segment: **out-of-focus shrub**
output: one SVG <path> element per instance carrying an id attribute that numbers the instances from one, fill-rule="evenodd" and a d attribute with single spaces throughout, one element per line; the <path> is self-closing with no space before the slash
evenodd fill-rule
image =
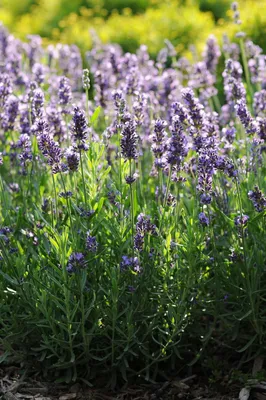
<path id="1" fill-rule="evenodd" d="M 14 17 L 30 12 L 31 6 L 35 3 L 37 3 L 33 0 L 1 0 L 0 5 L 1 8 L 6 10 Z"/>
<path id="2" fill-rule="evenodd" d="M 181 53 L 188 48 L 191 43 L 196 43 L 206 38 L 214 26 L 214 22 L 210 13 L 201 13 L 197 7 L 185 7 L 179 6 L 179 3 L 172 1 L 155 8 L 150 8 L 143 14 L 133 16 L 129 9 L 124 10 L 124 14 L 113 13 L 106 23 L 102 18 L 90 19 L 85 16 L 81 16 L 78 20 L 78 24 L 74 23 L 73 18 L 67 18 L 62 22 L 64 29 L 60 36 L 65 41 L 73 41 L 80 44 L 84 50 L 90 41 L 88 34 L 88 28 L 93 27 L 104 42 L 115 42 L 121 45 L 125 51 L 135 51 L 144 42 L 154 56 L 163 45 L 165 38 L 169 39 L 176 47 L 178 52 Z"/>
<path id="3" fill-rule="evenodd" d="M 222 18 L 226 18 L 227 12 L 230 7 L 231 0 L 218 0 L 220 1 L 214 0 L 199 0 L 199 6 L 200 10 L 204 12 L 208 11 L 212 13 L 216 21 L 217 21 Z"/>
<path id="4" fill-rule="evenodd" d="M 133 13 L 139 13 L 144 11 L 149 7 L 157 3 L 159 1 L 155 0 L 156 1 L 148 0 L 126 0 L 128 1 L 122 0 L 102 0 L 96 3 L 99 5 L 107 11 L 109 15 L 114 9 L 118 11 L 118 12 L 122 12 L 124 8 L 129 8 L 131 9 Z M 94 8 L 95 6 L 95 0 L 87 0 L 86 5 L 90 8 Z"/>
<path id="5" fill-rule="evenodd" d="M 115 42 L 120 44 L 124 50 L 134 52 L 143 42 L 147 45 L 151 54 L 155 56 L 162 47 L 166 38 L 172 41 L 179 55 L 186 53 L 191 44 L 195 44 L 196 48 L 201 52 L 208 34 L 213 33 L 221 40 L 222 34 L 225 30 L 231 39 L 239 29 L 232 21 L 232 13 L 230 9 L 231 0 L 167 0 L 163 3 L 158 0 L 75 0 L 35 0 L 2 0 L 0 7 L 0 18 L 9 29 L 23 39 L 30 33 L 40 34 L 48 39 L 78 44 L 84 53 L 91 45 L 90 29 L 94 29 L 104 42 Z M 266 51 L 265 37 L 266 33 L 266 0 L 239 0 L 240 17 L 244 24 L 239 28 L 246 31 L 249 37 Z"/>

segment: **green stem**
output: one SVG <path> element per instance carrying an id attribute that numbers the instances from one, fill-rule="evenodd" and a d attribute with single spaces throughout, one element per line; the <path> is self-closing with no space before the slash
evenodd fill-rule
<path id="1" fill-rule="evenodd" d="M 115 343 L 115 332 L 117 317 L 117 292 L 115 291 L 114 295 L 113 293 L 112 306 L 112 367 L 114 366 L 115 360 L 115 352 L 116 348 Z"/>
<path id="2" fill-rule="evenodd" d="M 214 96 L 213 97 L 213 98 L 215 106 L 217 112 L 220 112 L 221 108 L 221 104 L 218 96 L 216 95 Z"/>
<path id="3" fill-rule="evenodd" d="M 245 237 L 243 224 L 241 223 L 240 226 L 240 227 L 242 246 L 240 241 L 240 247 L 244 248 L 243 249 L 244 261 L 246 273 L 246 277 L 245 282 L 246 280 L 248 294 L 253 318 L 253 322 L 258 334 L 260 334 L 260 330 L 256 319 L 256 314 L 255 314 L 253 298 L 250 282 L 249 276 L 248 259 L 247 254 Z M 241 220 L 242 223 L 243 214 L 242 202 L 240 192 L 239 184 L 237 180 L 238 179 L 235 179 L 237 191 L 237 196 L 239 205 L 240 217 L 241 215 Z"/>
<path id="4" fill-rule="evenodd" d="M 33 157 L 31 164 L 31 167 L 30 174 L 28 174 L 28 178 L 27 189 L 26 198 L 28 198 L 30 190 L 30 187 L 32 179 L 33 172 L 34 166 L 34 154 Z"/>
<path id="5" fill-rule="evenodd" d="M 86 110 L 87 116 L 89 123 L 88 121 L 88 126 L 90 126 L 90 122 L 89 109 L 89 90 L 90 89 L 86 88 Z M 90 133 L 89 142 L 91 145 L 92 139 L 92 131 L 90 128 Z"/>
<path id="6" fill-rule="evenodd" d="M 89 91 L 87 87 L 86 88 L 86 111 L 88 119 L 89 119 Z"/>
<path id="7" fill-rule="evenodd" d="M 81 170 L 82 175 L 83 189 L 85 201 L 86 208 L 87 206 L 87 200 L 86 187 L 85 183 L 84 170 L 82 158 L 82 154 L 80 149 L 79 155 L 80 154 Z"/>
<path id="8" fill-rule="evenodd" d="M 140 203 L 142 203 L 142 197 L 143 199 L 142 192 L 142 164 L 141 157 L 139 157 L 137 166 L 138 170 L 138 174 L 139 176 L 137 181 L 138 193 L 138 198 Z"/>
<path id="9" fill-rule="evenodd" d="M 9 210 L 9 207 L 7 202 L 6 195 L 7 192 L 5 190 L 3 181 L 1 175 L 0 176 L 1 191 L 2 197 L 1 195 L 3 202 L 2 208 L 2 212 L 3 216 L 5 213 L 5 217 L 4 218 L 8 217 L 8 219 L 10 218 L 8 210 Z"/>
<path id="10" fill-rule="evenodd" d="M 159 199 L 159 203 L 160 205 L 163 198 L 163 173 L 161 168 L 160 167 L 158 173 L 159 177 L 158 175 L 159 181 L 159 196 L 158 201 Z"/>
<path id="11" fill-rule="evenodd" d="M 133 258 L 134 256 L 134 201 L 133 184 L 130 184 L 130 193 L 131 211 L 131 228 L 132 242 Z M 131 159 L 129 160 L 130 166 L 130 177 L 132 177 L 132 161 Z"/>
<path id="12" fill-rule="evenodd" d="M 166 204 L 168 196 L 170 184 L 171 179 L 172 167 L 170 167 L 167 181 L 167 185 L 166 192 L 163 203 L 163 212 L 161 220 L 160 218 L 159 229 L 159 233 L 161 233 L 162 224 L 164 219 L 165 215 Z"/>
<path id="13" fill-rule="evenodd" d="M 247 60 L 244 44 L 243 38 L 240 38 L 240 45 L 242 60 L 244 68 L 246 81 L 247 83 L 249 93 L 250 97 L 250 102 L 252 102 L 253 94 L 252 86 L 251 85 L 249 72 Z"/>
<path id="14" fill-rule="evenodd" d="M 85 313 L 84 296 L 84 292 L 83 281 L 80 277 L 80 289 L 81 307 L 81 324 L 82 334 L 85 350 L 85 354 L 88 355 L 88 347 L 86 334 L 85 327 Z M 81 272 L 86 274 L 86 270 L 84 271 Z"/>
<path id="15" fill-rule="evenodd" d="M 67 114 L 64 114 L 64 120 L 66 128 L 67 144 L 68 147 L 70 147 L 71 143 L 71 136 L 69 131 L 69 127 Z"/>
<path id="16" fill-rule="evenodd" d="M 120 162 L 119 169 L 119 182 L 120 200 L 120 224 L 121 232 L 123 235 L 123 192 L 122 175 L 122 157 L 121 150 L 120 148 L 119 155 L 119 164 Z"/>
<path id="17" fill-rule="evenodd" d="M 172 167 L 170 167 L 168 177 L 167 184 L 166 193 L 164 198 L 163 207 L 165 208 L 168 196 L 170 186 L 171 178 L 172 171 Z"/>
<path id="18" fill-rule="evenodd" d="M 56 221 L 58 217 L 58 208 L 57 195 L 55 182 L 55 178 L 53 173 L 52 172 L 53 188 L 55 200 L 55 207 Z M 53 214 L 53 209 L 52 212 Z"/>
<path id="19" fill-rule="evenodd" d="M 177 204 L 176 202 L 176 231 L 178 228 L 179 222 L 180 210 L 179 191 L 179 182 L 177 185 L 176 200 Z"/>
<path id="20" fill-rule="evenodd" d="M 216 297 L 215 308 L 216 312 L 215 313 L 215 324 L 218 316 L 218 306 L 220 298 L 219 289 L 219 282 L 218 275 L 219 267 L 217 258 L 218 256 L 218 252 L 216 247 L 215 238 L 214 232 L 213 225 L 211 222 L 211 218 L 209 205 L 207 205 L 207 211 L 210 225 L 211 233 L 211 237 L 214 254 L 214 264 L 215 268 L 214 273 L 215 271 L 215 278 L 214 276 L 215 282 L 215 299 Z"/>
<path id="21" fill-rule="evenodd" d="M 67 326 L 68 338 L 69 346 L 71 357 L 71 359 L 74 358 L 73 346 L 72 335 L 72 327 L 70 315 L 71 315 L 70 310 L 70 294 L 68 282 L 68 278 L 65 261 L 65 243 L 63 249 L 61 249 L 62 255 L 62 267 L 64 283 L 63 288 L 65 300 L 66 310 Z"/>
<path id="22" fill-rule="evenodd" d="M 69 199 L 70 198 L 66 197 L 67 206 L 69 215 L 71 231 L 72 233 L 72 238 L 74 238 L 74 233 L 72 221 L 71 214 L 71 209 Z M 63 176 L 61 172 L 60 173 L 61 178 L 64 191 L 66 194 L 66 188 Z"/>

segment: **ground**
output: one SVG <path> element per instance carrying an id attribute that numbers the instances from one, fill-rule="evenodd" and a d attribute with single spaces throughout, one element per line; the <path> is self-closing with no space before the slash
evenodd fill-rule
<path id="1" fill-rule="evenodd" d="M 177 399 L 192 400 L 233 400 L 238 399 L 239 389 L 238 385 L 206 385 L 196 374 L 181 380 L 172 379 L 163 383 L 157 384 L 142 384 L 125 387 L 116 392 L 106 389 L 98 389 L 83 387 L 79 384 L 70 385 L 54 384 L 42 381 L 36 377 L 27 378 L 20 375 L 16 367 L 0 368 L 0 400 L 25 400 L 29 399 L 40 400 L 139 400 L 173 400 Z"/>

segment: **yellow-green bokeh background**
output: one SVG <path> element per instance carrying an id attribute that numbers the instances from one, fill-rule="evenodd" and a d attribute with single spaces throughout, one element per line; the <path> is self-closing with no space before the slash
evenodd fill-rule
<path id="1" fill-rule="evenodd" d="M 191 44 L 195 44 L 200 52 L 208 35 L 213 32 L 220 40 L 223 33 L 227 33 L 230 38 L 240 28 L 232 23 L 232 13 L 230 9 L 231 0 L 91 0 L 0 0 L 0 19 L 17 37 L 24 38 L 29 34 L 39 34 L 45 38 L 44 42 L 59 41 L 66 43 L 75 43 L 84 51 L 90 48 L 91 44 L 90 30 L 94 29 L 104 42 L 115 42 L 121 44 L 125 51 L 134 51 L 143 43 L 148 46 L 150 53 L 154 56 L 163 46 L 165 37 L 171 40 L 175 46 L 179 54 L 186 54 L 187 50 Z M 266 0 L 239 0 L 240 15 L 243 22 L 241 29 L 259 45 L 266 50 Z"/>

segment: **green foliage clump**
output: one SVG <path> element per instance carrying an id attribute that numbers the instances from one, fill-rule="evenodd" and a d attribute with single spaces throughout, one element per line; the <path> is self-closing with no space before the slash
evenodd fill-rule
<path id="1" fill-rule="evenodd" d="M 97 3 L 92 0 L 76 0 L 72 2 L 64 0 L 40 0 L 36 3 L 31 0 L 24 0 L 20 2 L 4 0 L 0 9 L 0 17 L 19 37 L 27 37 L 29 25 L 32 33 L 39 34 L 50 40 L 58 40 L 68 43 L 75 43 L 81 47 L 84 53 L 91 46 L 90 29 L 94 29 L 105 43 L 111 41 L 121 44 L 125 51 L 134 51 L 143 43 L 147 44 L 153 57 L 159 51 L 163 44 L 165 38 L 170 38 L 174 43 L 179 54 L 184 54 L 191 43 L 200 49 L 209 34 L 213 31 L 220 35 L 221 29 L 226 30 L 231 39 L 234 35 L 234 29 L 230 21 L 232 15 L 228 11 L 230 4 L 229 0 L 218 1 L 208 0 L 195 1 L 191 0 L 172 0 L 162 3 L 155 0 L 143 0 L 127 2 L 103 0 Z M 240 1 L 241 7 L 241 18 L 244 24 L 244 28 L 250 37 L 264 49 L 266 45 L 264 39 L 266 30 L 265 11 L 266 4 L 265 0 L 256 0 L 252 1 Z"/>
<path id="2" fill-rule="evenodd" d="M 179 14 L 173 13 L 178 3 L 167 3 L 134 16 L 127 11 L 110 16 L 106 25 L 102 25 L 103 16 L 93 20 L 101 37 L 108 41 L 110 37 L 129 50 L 139 45 L 138 38 L 144 38 L 156 60 L 151 59 L 144 46 L 137 54 L 125 54 L 118 45 L 105 45 L 96 39 L 92 52 L 87 55 L 90 71 L 83 71 L 79 48 L 60 43 L 45 50 L 40 47 L 39 38 L 30 37 L 27 45 L 13 38 L 1 25 L 0 129 L 0 345 L 4 350 L 1 361 L 9 358 L 42 372 L 47 376 L 68 382 L 79 380 L 88 384 L 95 382 L 99 374 L 113 386 L 137 378 L 156 381 L 162 370 L 181 370 L 201 362 L 201 356 L 213 351 L 238 364 L 265 355 L 266 258 L 265 245 L 266 192 L 265 113 L 265 64 L 259 49 L 241 36 L 233 49 L 235 61 L 220 57 L 220 49 L 214 37 L 209 38 L 203 57 L 193 62 L 176 58 L 175 47 L 180 55 L 194 40 L 195 33 L 215 26 L 209 13 L 201 14 L 196 8 L 179 7 Z M 63 20 L 61 38 L 83 43 L 83 32 L 89 18 L 84 9 L 82 16 L 72 15 Z M 157 54 L 165 35 L 173 42 Z M 43 18 L 50 22 L 50 9 L 47 2 Z M 200 366 L 210 369 L 216 365 L 210 361 Z M 35 30 L 41 29 L 40 20 L 36 18 Z M 229 33 L 233 35 L 240 27 L 232 27 Z M 36 17 L 41 10 L 37 6 L 33 12 Z M 200 19 L 195 26 L 195 16 Z"/>
<path id="3" fill-rule="evenodd" d="M 225 19 L 227 15 L 228 9 L 230 8 L 231 0 L 222 0 L 218 1 L 214 0 L 200 0 L 199 3 L 199 7 L 201 11 L 205 12 L 207 11 L 212 13 L 216 21 L 220 19 Z"/>

